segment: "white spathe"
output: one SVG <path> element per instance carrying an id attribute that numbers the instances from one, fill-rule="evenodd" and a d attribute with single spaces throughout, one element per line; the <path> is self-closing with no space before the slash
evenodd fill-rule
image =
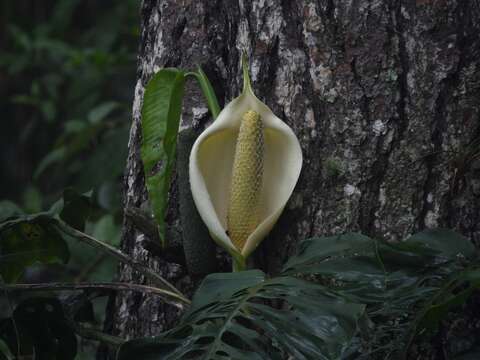
<path id="1" fill-rule="evenodd" d="M 302 154 L 299 142 L 292 130 L 255 96 L 251 88 L 248 71 L 244 62 L 244 88 L 242 94 L 230 102 L 220 113 L 215 121 L 199 136 L 194 144 L 190 155 L 189 166 L 190 183 L 193 198 L 200 215 L 214 240 L 228 251 L 233 257 L 246 259 L 269 233 L 277 221 L 293 191 L 299 177 L 302 165 Z M 242 117 L 247 110 L 253 110 L 260 114 L 264 127 L 264 137 L 265 143 L 263 183 L 260 198 L 260 220 L 258 225 L 248 238 L 241 252 L 236 248 L 227 234 L 227 213 L 230 196 L 230 191 L 233 163 L 237 138 Z"/>

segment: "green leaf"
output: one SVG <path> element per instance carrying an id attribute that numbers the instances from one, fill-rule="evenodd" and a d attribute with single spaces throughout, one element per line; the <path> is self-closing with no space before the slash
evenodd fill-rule
<path id="1" fill-rule="evenodd" d="M 47 123 L 53 123 L 55 119 L 56 114 L 56 110 L 55 105 L 52 101 L 47 100 L 40 103 L 40 109 Z"/>
<path id="2" fill-rule="evenodd" d="M 86 191 L 91 189 L 97 187 L 104 182 L 109 180 L 118 181 L 119 176 L 123 173 L 128 152 L 128 142 L 129 126 L 122 126 L 107 132 L 102 138 L 102 141 L 91 156 L 85 159 L 80 164 L 81 172 L 77 176 L 75 180 L 75 187 L 82 191 Z M 73 174 L 79 170 L 74 169 Z"/>
<path id="3" fill-rule="evenodd" d="M 103 216 L 95 223 L 93 227 L 92 236 L 104 242 L 118 247 L 120 244 L 121 230 L 119 226 L 115 224 L 113 215 L 108 214 Z"/>
<path id="4" fill-rule="evenodd" d="M 213 302 L 219 298 L 229 298 L 239 291 L 243 289 L 257 285 L 265 281 L 265 274 L 259 270 L 240 271 L 235 275 L 228 273 L 214 273 L 209 275 L 203 280 L 199 289 L 195 294 L 192 301 L 192 304 L 186 316 L 200 309 L 208 304 Z M 234 281 L 231 280 L 233 275 Z"/>
<path id="5" fill-rule="evenodd" d="M 65 134 L 69 134 L 80 133 L 86 129 L 88 125 L 85 122 L 81 120 L 73 119 L 74 120 L 69 120 L 64 123 L 64 128 Z"/>
<path id="6" fill-rule="evenodd" d="M 92 109 L 88 114 L 88 121 L 93 124 L 95 124 L 101 121 L 107 117 L 109 115 L 116 109 L 119 107 L 119 104 L 115 102 L 111 101 L 112 102 L 106 102 L 99 105 Z"/>
<path id="7" fill-rule="evenodd" d="M 417 333 L 425 331 L 433 332 L 437 330 L 440 322 L 452 308 L 464 305 L 474 291 L 480 289 L 480 268 L 476 269 L 470 269 L 454 275 L 452 279 L 445 284 L 434 296 L 432 300 L 420 311 L 420 315 L 416 320 L 414 325 Z"/>
<path id="8" fill-rule="evenodd" d="M 298 254 L 290 259 L 284 267 L 284 274 L 318 277 L 340 296 L 356 302 L 366 304 L 368 317 L 375 325 L 374 330 L 368 334 L 363 331 L 363 336 L 368 336 L 366 342 L 371 347 L 361 352 L 368 355 L 369 351 L 378 352 L 377 347 L 385 348 L 386 353 L 405 352 L 412 340 L 411 332 L 412 322 L 419 308 L 429 300 L 438 296 L 449 303 L 439 308 L 432 308 L 430 312 L 426 311 L 428 325 L 435 326 L 435 322 L 445 315 L 449 306 L 465 298 L 463 293 L 452 299 L 445 293 L 439 293 L 450 275 L 457 273 L 461 269 L 467 258 L 472 255 L 472 248 L 469 240 L 451 231 L 445 230 L 428 230 L 415 235 L 403 242 L 392 244 L 370 239 L 360 234 L 351 233 L 337 236 L 308 239 L 300 244 Z M 384 319 L 393 319 L 395 326 L 387 326 Z M 419 318 L 419 328 L 426 328 Z"/>
<path id="9" fill-rule="evenodd" d="M 65 189 L 63 198 L 53 204 L 49 211 L 28 215 L 19 215 L 5 219 L 0 225 L 0 273 L 4 278 L 6 282 L 14 282 L 18 280 L 27 267 L 37 264 L 64 264 L 70 260 L 69 253 L 74 254 L 69 265 L 78 268 L 78 272 L 90 278 L 106 281 L 112 278 L 117 260 L 106 257 L 104 253 L 80 243 L 77 238 L 84 238 L 83 234 L 74 231 L 73 229 L 81 230 L 100 238 L 111 245 L 118 246 L 120 237 L 120 228 L 115 225 L 113 215 L 108 215 L 98 218 L 98 209 L 91 200 L 91 193 L 80 194 L 72 189 Z M 93 223 L 91 218 L 99 220 Z M 12 206 L 8 203 L 7 210 Z"/>
<path id="10" fill-rule="evenodd" d="M 55 221 L 46 214 L 42 214 L 34 216 L 27 216 L 4 223 L 0 225 L 0 274 L 6 283 L 16 282 L 24 272 L 25 268 L 36 263 L 48 264 L 68 262 L 69 256 L 69 250 L 64 240 L 54 226 Z"/>
<path id="11" fill-rule="evenodd" d="M 288 274 L 299 272 L 315 273 L 315 269 L 314 265 L 333 256 L 337 256 L 362 252 L 367 254 L 373 256 L 375 252 L 375 242 L 366 236 L 358 233 L 348 233 L 346 234 L 328 237 L 314 238 L 308 239 L 303 241 L 299 244 L 299 248 L 296 255 L 290 258 L 283 268 L 283 273 Z"/>
<path id="12" fill-rule="evenodd" d="M 42 196 L 38 189 L 36 187 L 30 186 L 24 190 L 23 197 L 23 208 L 24 208 L 26 212 L 31 213 L 40 212 L 42 207 Z"/>
<path id="13" fill-rule="evenodd" d="M 69 267 L 74 273 L 78 274 L 76 278 L 77 281 L 93 281 L 97 282 L 108 281 L 115 277 L 118 261 L 96 248 L 90 247 L 74 238 L 67 240 L 71 254 L 75 254 L 71 259 L 69 263 Z M 120 240 L 121 231 L 120 226 L 114 223 L 114 219 L 112 215 L 107 214 L 102 216 L 96 222 L 90 221 L 86 224 L 85 232 L 102 242 L 108 244 L 118 247 Z"/>
<path id="14" fill-rule="evenodd" d="M 88 278 L 89 281 L 109 281 L 116 276 L 117 260 L 109 256 L 107 256 L 103 253 L 99 253 L 97 249 L 86 249 L 84 244 L 78 244 L 83 246 L 83 253 L 92 253 L 92 254 L 86 266 L 91 266 L 95 263 L 95 271 L 91 272 Z M 103 242 L 117 247 L 120 245 L 121 231 L 120 226 L 114 223 L 114 219 L 112 215 L 105 215 L 92 225 L 92 236 Z"/>
<path id="15" fill-rule="evenodd" d="M 166 245 L 165 233 L 166 227 L 164 218 L 167 205 L 169 187 L 174 164 L 177 137 L 180 120 L 182 103 L 184 91 L 185 77 L 182 71 L 175 69 L 162 69 L 154 75 L 146 87 L 142 111 L 142 131 L 143 137 L 141 153 L 145 174 L 147 191 L 158 226 L 162 246 Z"/>
<path id="16" fill-rule="evenodd" d="M 12 202 L 7 200 L 2 200 L 4 201 L 0 201 L 0 222 L 2 222 L 10 218 L 16 216 L 21 215 L 24 213 L 23 212 L 16 204 Z"/>
<path id="17" fill-rule="evenodd" d="M 70 0 L 68 1 L 62 1 L 58 2 L 52 12 L 52 16 L 50 18 L 49 23 L 50 27 L 54 29 L 58 32 L 67 32 L 71 23 L 75 8 L 79 5 L 80 0 Z"/>
<path id="18" fill-rule="evenodd" d="M 419 321 L 422 331 L 444 316 L 451 307 L 461 305 L 480 282 L 480 270 L 474 268 L 458 272 L 471 261 L 457 254 L 469 255 L 468 240 L 452 232 L 428 231 L 416 235 L 404 242 L 393 244 L 375 240 L 361 234 L 351 233 L 336 236 L 307 239 L 300 244 L 298 253 L 289 260 L 280 276 L 272 278 L 257 270 L 225 274 L 214 274 L 207 276 L 193 297 L 192 305 L 177 327 L 156 337 L 129 341 L 120 349 L 119 360 L 140 356 L 144 359 L 168 359 L 191 358 L 214 359 L 282 359 L 290 357 L 297 359 L 392 359 L 393 354 L 406 353 L 416 332 L 412 325 Z M 419 308 L 428 309 L 414 322 Z M 448 279 L 454 274 L 453 280 Z"/>
<path id="19" fill-rule="evenodd" d="M 14 44 L 18 46 L 23 50 L 29 51 L 32 46 L 32 41 L 29 36 L 24 30 L 17 26 L 12 24 L 11 23 L 8 27 L 8 31 L 12 37 L 12 40 L 16 43 Z"/>
<path id="20" fill-rule="evenodd" d="M 93 205 L 90 198 L 90 195 L 86 194 L 80 194 L 73 189 L 69 188 L 64 190 L 63 199 L 63 208 L 59 215 L 61 219 L 74 228 L 78 230 L 83 231 L 85 227 L 85 223 L 92 211 Z"/>
<path id="21" fill-rule="evenodd" d="M 0 360 L 14 360 L 14 357 L 7 345 L 1 338 L 0 340 Z"/>
<path id="22" fill-rule="evenodd" d="M 122 346 L 119 355 L 119 360 L 128 359 L 135 354 L 143 359 L 172 359 L 189 358 L 216 359 L 224 358 L 239 359 L 282 359 L 288 354 L 296 359 L 340 359 L 347 349 L 357 328 L 357 323 L 363 314 L 366 307 L 338 298 L 322 286 L 291 277 L 281 277 L 269 279 L 259 270 L 210 275 L 203 282 L 194 297 L 191 309 L 183 318 L 178 327 L 160 337 L 132 341 Z M 272 304 L 283 303 L 280 309 Z"/>
<path id="23" fill-rule="evenodd" d="M 65 157 L 67 153 L 67 148 L 63 146 L 58 148 L 57 148 L 48 153 L 40 162 L 35 171 L 34 175 L 34 179 L 36 179 L 50 166 L 63 160 Z"/>
<path id="24" fill-rule="evenodd" d="M 465 237 L 449 229 L 431 229 L 416 234 L 410 237 L 406 242 L 412 244 L 412 243 L 421 245 L 424 249 L 429 249 L 436 253 L 443 255 L 450 258 L 460 255 L 468 258 L 473 256 L 475 252 L 475 248 L 472 242 Z"/>
<path id="25" fill-rule="evenodd" d="M 208 78 L 201 68 L 198 66 L 197 72 L 187 73 L 194 76 L 198 83 L 204 95 L 207 102 L 208 107 L 212 115 L 213 119 L 216 119 L 221 110 L 214 90 Z"/>

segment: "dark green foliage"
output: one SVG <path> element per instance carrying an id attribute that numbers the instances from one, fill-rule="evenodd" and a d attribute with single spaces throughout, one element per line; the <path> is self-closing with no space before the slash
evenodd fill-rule
<path id="1" fill-rule="evenodd" d="M 58 263 L 66 263 L 69 258 L 69 253 L 67 245 L 62 237 L 55 228 L 53 221 L 47 213 L 35 216 L 25 216 L 0 224 L 0 274 L 4 281 L 9 283 L 18 281 L 18 280 L 27 267 L 37 263 L 47 264 Z"/>
<path id="2" fill-rule="evenodd" d="M 113 244 L 118 244 L 121 220 L 120 205 L 120 180 L 126 161 L 128 136 L 131 114 L 131 102 L 135 78 L 135 56 L 137 49 L 139 14 L 138 0 L 112 1 L 46 0 L 41 2 L 7 1 L 0 4 L 0 110 L 5 120 L 0 135 L 0 221 L 12 216 L 38 212 L 55 202 L 67 187 L 82 192 L 93 191 L 90 202 L 95 205 L 95 213 L 86 216 L 81 200 L 66 205 L 61 216 L 66 222 Z M 36 266 L 24 280 L 31 281 L 35 279 L 58 280 L 99 278 L 109 281 L 114 275 L 117 264 L 94 250 L 77 245 L 68 238 L 72 259 L 68 265 Z M 70 201 L 65 193 L 66 203 Z"/>
<path id="3" fill-rule="evenodd" d="M 142 144 L 141 153 L 145 174 L 145 181 L 153 213 L 157 222 L 161 247 L 166 248 L 168 240 L 166 236 L 165 214 L 167 207 L 168 197 L 176 154 L 177 138 L 180 122 L 185 82 L 187 75 L 193 76 L 197 81 L 204 95 L 213 118 L 216 118 L 220 111 L 219 105 L 212 85 L 200 67 L 196 72 L 185 73 L 181 70 L 173 68 L 164 68 L 155 73 L 146 87 L 142 107 Z M 185 174 L 188 179 L 188 170 Z"/>
<path id="4" fill-rule="evenodd" d="M 10 218 L 23 214 L 23 211 L 14 203 L 10 201 L 4 200 L 5 201 L 0 201 L 0 223 L 1 223 Z"/>
<path id="5" fill-rule="evenodd" d="M 288 355 L 296 359 L 395 359 L 406 355 L 410 344 L 418 329 L 426 327 L 423 318 L 415 319 L 415 312 L 432 315 L 438 323 L 445 315 L 447 311 L 432 311 L 431 299 L 438 299 L 451 305 L 462 305 L 477 285 L 478 262 L 474 263 L 474 249 L 469 240 L 449 230 L 430 230 L 413 236 L 402 243 L 393 245 L 371 239 L 359 234 L 354 234 L 310 239 L 301 243 L 298 254 L 289 260 L 280 276 L 270 279 L 258 270 L 229 274 L 212 274 L 205 279 L 193 298 L 192 306 L 176 328 L 157 337 L 130 341 L 120 347 L 119 360 L 141 355 L 144 359 L 186 359 L 190 358 L 213 359 L 281 359 Z M 446 297 L 444 286 L 450 276 L 468 265 L 476 270 L 461 278 L 471 284 L 463 295 L 456 293 Z M 451 285 L 450 290 L 458 287 Z"/>
<path id="6" fill-rule="evenodd" d="M 480 289 L 480 268 L 468 269 L 452 275 L 448 282 L 436 292 L 434 297 L 429 300 L 423 310 L 414 322 L 414 328 L 416 333 L 422 333 L 426 331 L 429 333 L 435 333 L 438 329 L 439 323 L 447 314 L 450 309 L 463 305 L 467 301 L 474 291 Z"/>
<path id="7" fill-rule="evenodd" d="M 26 269 L 35 264 L 66 264 L 70 257 L 70 253 L 76 253 L 70 264 L 82 268 L 94 261 L 102 260 L 106 264 L 97 264 L 97 271 L 92 274 L 92 279 L 101 280 L 107 280 L 111 278 L 115 263 L 109 259 L 103 260 L 102 255 L 93 249 L 80 245 L 58 227 L 60 221 L 64 222 L 74 228 L 84 230 L 86 223 L 93 235 L 107 243 L 118 245 L 119 237 L 119 231 L 111 215 L 105 215 L 92 200 L 92 194 L 80 194 L 71 189 L 66 189 L 63 198 L 56 202 L 49 211 L 30 215 L 26 214 L 19 214 L 20 210 L 13 207 L 7 202 L 0 203 L 0 213 L 4 216 L 11 214 L 0 223 L 0 274 L 6 283 L 17 282 Z M 88 221 L 93 219 L 97 220 L 93 224 Z M 69 247 L 74 250 L 69 252 Z M 63 276 L 67 275 L 65 270 Z"/>
<path id="8" fill-rule="evenodd" d="M 70 189 L 65 189 L 63 197 L 63 208 L 59 215 L 65 222 L 76 229 L 83 231 L 85 226 L 85 223 L 89 216 L 92 209 L 92 205 L 91 201 L 90 196 L 83 195 L 77 194 L 74 190 Z"/>
<path id="9" fill-rule="evenodd" d="M 103 259 L 103 255 L 78 245 L 58 227 L 64 223 L 116 245 L 119 238 L 119 188 L 116 184 L 125 164 L 130 113 L 129 105 L 134 74 L 135 30 L 138 2 L 134 0 L 120 1 L 82 2 L 78 0 L 46 0 L 21 10 L 20 2 L 4 2 L 0 17 L 0 43 L 3 47 L 0 56 L 0 79 L 1 111 L 6 121 L 0 136 L 1 189 L 9 189 L 8 198 L 18 201 L 20 206 L 10 201 L 0 201 L 0 272 L 4 281 L 17 281 L 36 264 L 55 270 L 48 280 L 112 278 L 114 266 Z M 285 359 L 404 359 L 415 339 L 435 334 L 451 312 L 465 305 L 480 286 L 480 268 L 471 242 L 449 230 L 431 230 L 413 236 L 400 244 L 386 244 L 358 234 L 309 239 L 301 243 L 298 254 L 289 260 L 281 274 L 271 279 L 259 270 L 208 276 L 195 294 L 192 304 L 177 327 L 154 338 L 132 340 L 120 348 L 119 359 Z M 67 313 L 63 298 L 28 298 L 13 291 L 0 299 L 4 308 L 0 313 L 0 359 L 12 359 L 19 346 L 21 355 L 35 355 L 39 359 L 74 359 L 77 352 L 77 333 L 88 338 L 76 325 L 94 320 L 92 304 L 87 301 L 85 311 Z M 185 73 L 174 69 L 162 69 L 153 79 L 146 90 L 142 124 L 144 133 L 143 156 L 149 194 L 163 239 L 165 209 L 173 167 Z M 201 69 L 191 74 L 198 80 L 214 119 L 220 110 L 211 85 Z M 46 204 L 50 204 L 68 183 L 81 191 L 95 190 L 84 196 L 71 189 L 48 212 L 38 213 Z M 464 164 L 478 156 L 478 142 L 472 142 L 462 159 L 453 159 L 460 172 Z M 184 198 L 188 184 L 186 166 L 179 170 L 180 199 Z M 477 345 L 454 359 L 478 359 L 479 349 Z M 95 338 L 117 346 L 121 341 L 97 333 Z M 186 260 L 191 270 L 198 266 L 196 255 Z M 188 231 L 189 241 L 206 234 Z M 201 257 L 203 270 L 211 255 Z M 85 291 L 77 295 L 87 298 L 94 292 Z M 184 166 L 188 157 L 186 152 L 181 156 Z"/>
<path id="10" fill-rule="evenodd" d="M 474 248 L 469 240 L 449 230 L 437 229 L 419 233 L 398 244 L 389 244 L 375 241 L 358 234 L 349 234 L 338 237 L 312 239 L 302 243 L 298 256 L 290 260 L 285 267 L 286 272 L 291 274 L 299 272 L 303 275 L 314 275 L 325 281 L 341 296 L 366 304 L 368 317 L 371 322 L 369 332 L 362 331 L 363 345 L 358 349 L 364 353 L 360 358 L 371 359 L 374 353 L 376 359 L 394 359 L 406 355 L 410 344 L 417 333 L 415 326 L 415 313 L 421 308 L 430 306 L 428 301 L 439 293 L 450 275 L 454 274 L 473 260 Z M 443 318 L 443 314 L 438 314 L 437 321 Z"/>
<path id="11" fill-rule="evenodd" d="M 355 332 L 358 321 L 364 312 L 364 306 L 337 297 L 322 286 L 288 276 L 269 279 L 259 269 L 243 272 L 211 275 L 206 278 L 194 297 L 191 309 L 183 318 L 182 325 L 158 339 L 145 339 L 132 342 L 122 346 L 119 359 L 128 359 L 135 353 L 149 356 L 144 359 L 194 359 L 198 358 L 213 359 L 229 358 L 234 359 L 281 359 L 288 353 L 296 359 L 320 359 L 339 358 L 344 354 Z M 276 303 L 283 303 L 282 309 L 277 309 Z M 146 347 L 146 353 L 141 351 Z"/>
<path id="12" fill-rule="evenodd" d="M 49 211 L 31 215 L 23 214 L 19 209 L 14 207 L 8 202 L 3 202 L 0 207 L 0 212 L 5 217 L 0 225 L 0 274 L 5 282 L 9 283 L 18 281 L 25 269 L 35 264 L 67 264 L 70 254 L 67 243 L 68 237 L 57 228 L 58 218 L 77 229 L 83 229 L 86 221 L 93 210 L 93 205 L 89 196 L 79 194 L 71 189 L 66 189 L 62 199 L 53 205 Z"/>
<path id="13" fill-rule="evenodd" d="M 32 265 L 40 266 L 46 269 L 53 264 L 58 264 L 56 268 L 57 275 L 52 280 L 67 279 L 73 265 L 84 267 L 93 260 L 97 261 L 99 257 L 98 250 L 85 249 L 75 243 L 71 232 L 68 236 L 60 225 L 69 223 L 73 227 L 83 227 L 90 216 L 98 216 L 97 209 L 92 202 L 91 196 L 79 194 L 72 190 L 66 190 L 62 199 L 55 203 L 49 211 L 31 215 L 19 214 L 20 211 L 7 202 L 2 203 L 5 207 L 0 207 L 3 220 L 0 224 L 0 283 L 26 282 L 23 274 L 32 269 Z M 20 343 L 21 354 L 26 355 L 35 353 L 35 359 L 74 359 L 77 351 L 77 341 L 71 320 L 92 322 L 92 304 L 88 302 L 73 312 L 70 319 L 64 318 L 64 311 L 59 301 L 55 298 L 43 299 L 32 299 L 12 305 L 25 298 L 26 294 L 18 292 L 7 295 L 6 291 L 2 289 L 0 299 L 3 305 L 8 304 L 8 308 L 0 311 L 0 359 L 7 358 L 6 349 L 17 355 L 17 339 Z M 102 239 L 118 231 L 110 217 L 101 216 L 92 232 L 97 237 Z M 116 261 L 98 263 L 93 274 L 83 276 L 92 280 L 110 280 Z M 87 260 L 77 254 L 66 267 L 70 256 L 69 246 L 73 250 L 87 256 Z M 15 309 L 13 317 L 2 319 L 13 308 Z M 96 311 L 100 310 L 96 302 Z M 104 314 L 98 314 L 101 320 Z M 107 269 L 102 265 L 109 265 Z"/>
<path id="14" fill-rule="evenodd" d="M 0 339 L 0 360 L 14 360 L 14 357 L 7 345 L 4 341 Z"/>
<path id="15" fill-rule="evenodd" d="M 56 197 L 58 190 L 68 185 L 76 186 L 80 191 L 87 191 L 121 175 L 126 157 L 131 97 L 135 74 L 135 56 L 138 32 L 138 4 L 137 0 L 90 2 L 71 0 L 46 0 L 41 3 L 7 2 L 3 5 L 0 17 L 0 93 L 0 109 L 4 118 L 8 120 L 0 135 L 0 171 L 3 175 L 0 181 L 0 189 L 8 192 L 0 194 L 18 202 L 25 187 L 30 184 L 40 191 L 44 205 Z M 105 146 L 117 138 L 114 151 Z M 102 162 L 100 153 L 105 152 L 109 162 Z M 84 167 L 88 168 L 89 176 L 81 176 L 86 172 Z"/>
<path id="16" fill-rule="evenodd" d="M 176 145 L 182 105 L 185 80 L 184 72 L 176 69 L 160 69 L 149 82 L 145 91 L 142 110 L 142 149 L 141 153 L 145 174 L 145 180 L 150 202 L 159 228 L 160 241 L 165 248 L 167 240 L 165 238 L 166 228 L 164 216 L 166 210 L 171 177 L 175 162 Z M 161 164 L 161 168 L 155 168 Z"/>
<path id="17" fill-rule="evenodd" d="M 128 133 L 131 117 L 131 102 L 135 80 L 135 58 L 137 50 L 139 17 L 139 1 L 133 0 L 111 1 L 43 0 L 39 1 L 4 1 L 0 6 L 0 110 L 3 120 L 0 136 L 0 222 L 15 216 L 37 213 L 50 206 L 67 187 L 82 192 L 93 191 L 88 199 L 65 193 L 63 210 L 34 220 L 30 218 L 3 229 L 0 235 L 0 269 L 6 280 L 28 282 L 61 281 L 112 280 L 118 262 L 56 231 L 52 217 L 58 216 L 69 224 L 113 245 L 118 246 L 121 220 L 120 205 L 120 178 L 123 173 L 127 154 Z M 82 341 L 81 352 L 76 359 L 92 359 L 96 349 Z M 1 314 L 5 308 L 5 294 L 0 293 Z M 42 243 L 30 241 L 35 234 L 41 236 Z M 96 313 L 104 313 L 104 307 L 96 305 Z M 70 249 L 70 261 L 65 265 L 68 254 L 67 245 Z M 0 340 L 0 360 L 3 349 Z M 18 299 L 12 296 L 13 306 Z"/>
<path id="18" fill-rule="evenodd" d="M 389 244 L 354 233 L 337 236 L 308 239 L 300 244 L 298 254 L 290 259 L 277 277 L 270 278 L 258 270 L 230 273 L 220 273 L 207 276 L 193 297 L 192 303 L 177 327 L 156 337 L 133 340 L 120 346 L 119 360 L 139 356 L 143 359 L 283 359 L 290 356 L 296 359 L 392 359 L 405 358 L 411 345 L 417 337 L 436 333 L 439 324 L 451 311 L 465 304 L 480 285 L 480 266 L 473 247 L 469 240 L 449 230 L 427 230 L 397 244 Z M 88 197 L 70 192 L 48 212 L 12 217 L 0 224 L 0 231 L 16 231 L 16 225 L 35 226 L 40 231 L 50 231 L 62 243 L 64 234 L 58 226 L 59 218 L 71 204 L 88 203 Z M 4 328 L 4 339 L 12 351 L 13 328 Z M 20 274 L 31 262 L 19 262 L 14 265 Z M 70 351 L 76 351 L 73 342 L 60 339 Z M 49 263 L 50 259 L 32 256 L 31 261 Z M 27 349 L 37 345 L 26 336 Z M 45 254 L 54 255 L 58 249 L 48 248 Z M 47 346 L 45 351 L 51 356 L 51 347 Z M 70 223 L 80 224 L 81 217 Z M 54 339 L 59 334 L 49 330 Z M 86 216 L 91 212 L 78 212 Z M 114 340 L 117 346 L 122 341 Z"/>
<path id="19" fill-rule="evenodd" d="M 475 246 L 463 236 L 449 229 L 434 229 L 415 234 L 409 238 L 406 244 L 425 249 L 425 250 L 430 249 L 432 254 L 437 255 L 441 255 L 447 258 L 454 258 L 459 254 L 469 258 L 473 257 L 475 253 Z"/>

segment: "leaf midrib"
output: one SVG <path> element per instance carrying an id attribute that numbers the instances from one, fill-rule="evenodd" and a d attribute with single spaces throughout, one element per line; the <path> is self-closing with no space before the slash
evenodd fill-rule
<path id="1" fill-rule="evenodd" d="M 250 288 L 245 289 L 247 292 L 238 305 L 231 313 L 227 318 L 224 323 L 214 340 L 210 347 L 209 351 L 205 355 L 204 359 L 207 360 L 211 358 L 211 354 L 213 356 L 218 349 L 218 345 L 221 343 L 221 339 L 223 335 L 229 327 L 234 317 L 239 313 L 241 309 L 248 300 L 256 295 L 261 288 L 268 284 L 268 280 L 264 280 L 262 283 Z"/>

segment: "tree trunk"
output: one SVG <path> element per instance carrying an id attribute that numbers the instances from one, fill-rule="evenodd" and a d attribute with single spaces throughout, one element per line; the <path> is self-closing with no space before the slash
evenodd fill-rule
<path id="1" fill-rule="evenodd" d="M 396 241 L 424 228 L 447 227 L 456 229 L 476 242 L 480 242 L 480 26 L 480 5 L 478 1 L 446 0 L 387 1 L 285 0 L 194 0 L 145 0 L 141 6 L 142 32 L 125 186 L 125 207 L 140 206 L 147 199 L 139 150 L 141 139 L 141 106 L 145 85 L 155 71 L 163 67 L 193 68 L 200 64 L 211 80 L 221 103 L 227 103 L 241 92 L 240 53 L 245 48 L 249 57 L 252 80 L 257 96 L 293 129 L 300 141 L 304 156 L 303 170 L 295 191 L 276 227 L 254 255 L 257 266 L 270 273 L 276 273 L 300 240 L 316 235 L 338 234 L 347 231 L 358 231 L 373 237 Z M 172 326 L 179 316 L 175 309 L 152 295 L 118 294 L 111 308 L 113 333 L 127 338 L 154 335 Z M 123 250 L 148 264 L 189 294 L 196 283 L 182 265 L 168 262 L 141 246 L 146 237 L 127 220 L 124 225 Z M 203 97 L 195 83 L 187 87 L 181 128 L 195 124 L 207 125 L 209 117 Z M 171 186 L 168 223 L 179 231 L 177 190 L 175 181 Z M 123 265 L 120 269 L 120 280 L 141 283 L 146 280 Z"/>

